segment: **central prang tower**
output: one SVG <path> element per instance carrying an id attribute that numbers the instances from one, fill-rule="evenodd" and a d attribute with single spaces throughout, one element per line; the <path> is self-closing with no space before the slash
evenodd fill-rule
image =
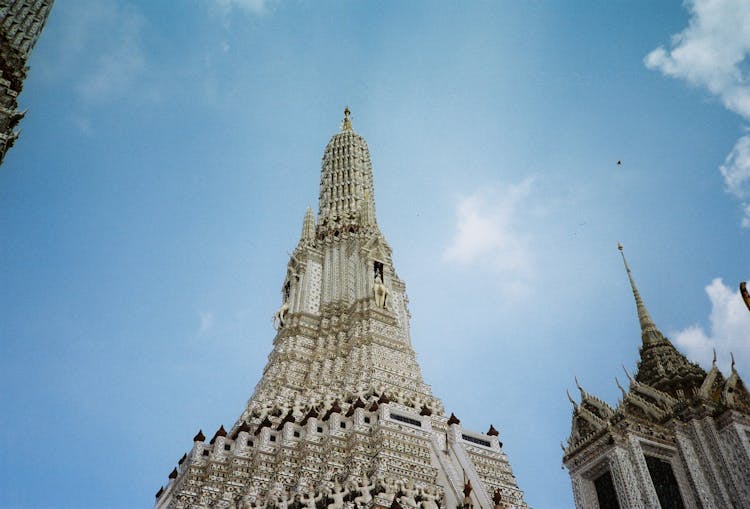
<path id="1" fill-rule="evenodd" d="M 207 444 L 202 431 L 196 435 L 191 451 L 182 457 L 169 477 L 169 483 L 157 493 L 156 508 L 326 508 L 331 509 L 385 507 L 410 509 L 527 508 L 494 427 L 484 434 L 463 429 L 455 416 L 446 417 L 443 406 L 424 382 L 411 344 L 405 284 L 396 275 L 389 247 L 376 222 L 372 166 L 366 141 L 352 130 L 348 107 L 340 131 L 331 138 L 323 154 L 317 222 L 310 208 L 305 213 L 300 241 L 291 255 L 281 290 L 281 304 L 273 319 L 277 332 L 264 373 L 240 418 L 228 431 L 222 426 Z"/>

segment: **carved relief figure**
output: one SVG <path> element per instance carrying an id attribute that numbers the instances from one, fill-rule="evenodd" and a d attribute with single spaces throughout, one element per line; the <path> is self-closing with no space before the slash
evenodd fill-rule
<path id="1" fill-rule="evenodd" d="M 316 509 L 316 503 L 322 499 L 323 495 L 324 494 L 320 493 L 316 496 L 315 496 L 314 492 L 310 492 L 305 496 L 304 494 L 300 496 L 300 501 L 306 509 Z"/>
<path id="2" fill-rule="evenodd" d="M 416 508 L 418 505 L 416 501 L 416 497 L 419 493 L 417 489 L 416 489 L 412 480 L 410 480 L 406 483 L 401 482 L 401 492 L 402 494 L 398 501 L 404 506 L 408 508 Z"/>
<path id="3" fill-rule="evenodd" d="M 360 496 L 355 497 L 354 502 L 357 507 L 369 506 L 373 498 L 371 493 L 375 487 L 375 483 L 373 482 L 368 483 L 359 481 L 356 486 L 355 486 Z"/>
<path id="4" fill-rule="evenodd" d="M 288 313 L 289 307 L 288 303 L 285 301 L 280 308 L 276 312 L 273 317 L 273 322 L 274 328 L 279 329 L 285 326 L 285 321 L 287 313 Z"/>
<path id="5" fill-rule="evenodd" d="M 377 275 L 374 284 L 373 289 L 377 308 L 386 308 L 386 304 L 389 291 L 383 283 L 382 275 Z"/>
<path id="6" fill-rule="evenodd" d="M 275 501 L 276 509 L 286 509 L 290 506 L 292 501 L 287 497 L 287 493 L 285 491 L 280 494 L 280 496 L 276 497 Z"/>
<path id="7" fill-rule="evenodd" d="M 336 480 L 334 486 L 334 490 L 328 490 L 328 496 L 333 499 L 332 503 L 328 504 L 327 509 L 343 509 L 345 501 L 344 500 L 347 495 L 351 492 L 346 488 L 341 487 L 338 480 Z"/>
<path id="8" fill-rule="evenodd" d="M 438 493 L 433 488 L 429 487 L 421 490 L 421 496 L 422 500 L 420 503 L 421 509 L 439 509 L 438 501 L 439 497 Z"/>

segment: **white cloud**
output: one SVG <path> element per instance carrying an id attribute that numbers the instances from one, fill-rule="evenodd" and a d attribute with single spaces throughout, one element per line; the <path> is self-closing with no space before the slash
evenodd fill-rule
<path id="1" fill-rule="evenodd" d="M 224 11 L 230 11 L 234 8 L 237 8 L 253 14 L 261 14 L 266 10 L 269 0 L 212 0 Z"/>
<path id="2" fill-rule="evenodd" d="M 212 327 L 214 323 L 215 318 L 214 313 L 206 311 L 199 311 L 198 315 L 200 322 L 198 333 L 200 335 L 207 333 Z"/>
<path id="3" fill-rule="evenodd" d="M 720 170 L 724 178 L 727 187 L 727 191 L 739 198 L 745 198 L 750 196 L 750 136 L 745 135 L 739 139 L 721 167 Z"/>
<path id="4" fill-rule="evenodd" d="M 119 0 L 80 0 L 67 3 L 60 11 L 61 20 L 55 25 L 57 32 L 53 35 L 57 43 L 51 58 L 39 67 L 48 78 L 65 84 L 72 83 L 73 91 L 84 105 L 98 104 L 115 100 L 136 89 L 142 97 L 145 87 L 142 79 L 146 76 L 147 61 L 143 47 L 142 34 L 145 21 L 139 10 L 128 2 Z"/>
<path id="5" fill-rule="evenodd" d="M 89 21 L 94 24 L 104 37 L 99 40 L 92 59 L 94 65 L 82 74 L 77 90 L 83 99 L 90 102 L 103 102 L 120 97 L 137 83 L 139 75 L 144 71 L 146 60 L 141 45 L 141 29 L 143 22 L 140 13 L 127 4 L 119 4 L 115 2 L 101 2 Z"/>
<path id="6" fill-rule="evenodd" d="M 743 203 L 743 211 L 744 215 L 741 222 L 741 226 L 745 228 L 750 228 L 750 204 L 746 203 Z"/>
<path id="7" fill-rule="evenodd" d="M 687 0 L 686 5 L 691 14 L 689 25 L 681 32 L 672 36 L 671 48 L 658 47 L 645 57 L 644 62 L 649 69 L 659 70 L 665 75 L 685 80 L 692 85 L 705 88 L 719 99 L 726 108 L 750 121 L 750 75 L 747 71 L 748 56 L 750 52 L 750 3 L 746 0 Z M 750 183 L 750 137 L 744 135 L 737 143 L 725 162 L 720 168 L 729 192 L 741 198 L 747 196 Z M 750 212 L 744 202 L 745 215 L 741 226 L 750 227 Z"/>
<path id="8" fill-rule="evenodd" d="M 533 183 L 533 178 L 527 178 L 519 184 L 479 189 L 471 195 L 460 199 L 456 207 L 457 222 L 455 234 L 450 244 L 443 252 L 443 260 L 470 266 L 475 266 L 489 269 L 507 276 L 506 283 L 516 290 L 520 290 L 533 273 L 533 258 L 526 238 L 517 228 L 518 215 L 520 208 L 529 196 Z"/>
<path id="9" fill-rule="evenodd" d="M 665 75 L 683 79 L 694 85 L 704 87 L 719 98 L 728 109 L 750 120 L 750 86 L 746 72 L 741 67 L 750 51 L 750 3 L 745 0 L 687 0 L 686 5 L 691 14 L 691 18 L 688 27 L 672 37 L 671 50 L 660 46 L 645 57 L 645 63 L 648 68 L 660 70 Z"/>
<path id="10" fill-rule="evenodd" d="M 720 367 L 726 375 L 729 364 L 729 351 L 733 352 L 737 363 L 737 369 L 747 377 L 750 370 L 750 315 L 740 295 L 739 290 L 735 290 L 724 284 L 721 278 L 716 278 L 704 288 L 711 302 L 711 311 L 709 317 L 709 331 L 698 325 L 693 325 L 684 329 L 671 334 L 676 344 L 680 346 L 687 354 L 689 358 L 700 361 L 704 365 L 710 365 L 712 357 L 712 351 L 715 347 L 721 363 Z"/>

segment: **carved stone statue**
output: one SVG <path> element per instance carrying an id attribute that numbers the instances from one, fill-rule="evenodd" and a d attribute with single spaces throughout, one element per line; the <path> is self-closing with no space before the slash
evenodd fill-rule
<path id="1" fill-rule="evenodd" d="M 300 501 L 306 509 L 316 509 L 316 503 L 322 499 L 323 495 L 324 494 L 320 493 L 316 496 L 315 496 L 314 492 L 310 492 L 306 495 L 300 495 Z"/>
<path id="2" fill-rule="evenodd" d="M 328 495 L 333 501 L 332 503 L 328 504 L 327 509 L 343 509 L 345 502 L 345 498 L 350 492 L 346 487 L 342 488 L 337 479 L 334 484 L 334 490 L 328 490 Z"/>
<path id="3" fill-rule="evenodd" d="M 355 487 L 359 495 L 354 500 L 356 507 L 368 507 L 373 500 L 372 493 L 375 487 L 375 482 L 365 482 L 359 481 Z"/>
<path id="4" fill-rule="evenodd" d="M 494 509 L 502 509 L 502 495 L 501 490 L 497 489 L 493 492 L 493 497 Z"/>
<path id="5" fill-rule="evenodd" d="M 439 509 L 438 501 L 440 496 L 433 488 L 429 487 L 421 490 L 421 496 L 422 500 L 420 503 L 421 509 Z"/>
<path id="6" fill-rule="evenodd" d="M 273 317 L 273 325 L 275 329 L 279 329 L 285 326 L 285 321 L 289 308 L 289 304 L 285 301 L 279 309 L 275 313 Z"/>
<path id="7" fill-rule="evenodd" d="M 390 292 L 383 283 L 382 275 L 378 274 L 375 278 L 373 289 L 375 298 L 376 306 L 380 308 L 386 308 L 387 298 Z"/>
<path id="8" fill-rule="evenodd" d="M 395 479 L 390 477 L 381 480 L 381 485 L 385 491 L 385 495 L 390 496 L 395 496 L 398 491 L 399 487 Z"/>
<path id="9" fill-rule="evenodd" d="M 294 500 L 289 499 L 285 490 L 280 495 L 275 498 L 276 509 L 287 509 L 291 504 Z"/>
<path id="10" fill-rule="evenodd" d="M 471 493 L 473 488 L 471 484 L 470 480 L 467 480 L 463 489 L 464 498 L 463 503 L 464 509 L 469 509 L 473 507 L 471 499 Z"/>
<path id="11" fill-rule="evenodd" d="M 416 501 L 416 498 L 419 492 L 415 487 L 413 482 L 414 481 L 410 480 L 406 483 L 401 482 L 401 497 L 398 499 L 402 506 L 409 508 L 415 509 L 418 505 Z"/>

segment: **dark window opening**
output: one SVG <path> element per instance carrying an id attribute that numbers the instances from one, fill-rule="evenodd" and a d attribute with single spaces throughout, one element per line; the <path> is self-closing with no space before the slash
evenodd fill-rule
<path id="1" fill-rule="evenodd" d="M 679 488 L 670 463 L 655 457 L 645 456 L 648 469 L 662 509 L 684 509 L 684 506 Z"/>
<path id="2" fill-rule="evenodd" d="M 321 427 L 317 427 L 317 431 L 318 433 L 322 433 L 323 432 L 323 428 Z"/>
<path id="3" fill-rule="evenodd" d="M 611 473 L 607 471 L 596 479 L 594 482 L 598 501 L 600 509 L 620 509 L 620 508 L 612 478 Z"/>
<path id="4" fill-rule="evenodd" d="M 225 444 L 224 447 L 225 450 L 227 451 L 231 450 L 231 445 L 229 444 Z"/>
<path id="5" fill-rule="evenodd" d="M 371 422 L 371 421 L 370 417 L 364 417 L 364 422 L 368 424 Z"/>
<path id="6" fill-rule="evenodd" d="M 209 451 L 207 450 L 203 450 L 202 456 L 203 454 L 203 456 L 207 456 L 209 455 Z"/>
<path id="7" fill-rule="evenodd" d="M 294 431 L 293 434 L 293 436 L 297 438 L 300 437 L 300 433 L 298 431 Z"/>
<path id="8" fill-rule="evenodd" d="M 420 427 L 422 426 L 421 421 L 415 419 L 400 415 L 392 413 L 390 416 L 392 419 L 409 424 Z"/>
<path id="9" fill-rule="evenodd" d="M 463 440 L 487 447 L 491 447 L 491 443 L 488 441 L 484 440 L 471 436 L 463 434 L 462 435 Z"/>
<path id="10" fill-rule="evenodd" d="M 276 440 L 276 436 L 275 435 L 271 435 L 270 437 L 270 441 L 273 442 L 277 441 Z"/>
<path id="11" fill-rule="evenodd" d="M 247 442 L 247 446 L 249 447 L 253 447 L 253 445 L 254 445 L 252 440 L 248 440 Z"/>
<path id="12" fill-rule="evenodd" d="M 378 261 L 374 261 L 374 279 L 378 280 L 378 276 L 380 276 L 381 280 L 383 280 L 383 267 L 384 267 L 383 263 Z"/>
<path id="13" fill-rule="evenodd" d="M 341 422 L 340 425 L 340 427 L 344 429 L 346 428 L 346 424 L 345 422 Z"/>

